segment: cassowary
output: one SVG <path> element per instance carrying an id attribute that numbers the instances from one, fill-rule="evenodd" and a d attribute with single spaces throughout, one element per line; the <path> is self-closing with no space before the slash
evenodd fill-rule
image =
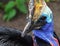
<path id="1" fill-rule="evenodd" d="M 31 36 L 25 35 L 25 37 L 21 37 L 21 31 L 16 29 L 9 28 L 5 27 L 0 27 L 0 46 L 33 46 L 33 41 Z M 44 46 L 50 46 L 50 44 L 41 39 L 37 38 L 38 41 Z M 55 36 L 58 40 L 58 38 L 55 33 L 54 38 Z"/>

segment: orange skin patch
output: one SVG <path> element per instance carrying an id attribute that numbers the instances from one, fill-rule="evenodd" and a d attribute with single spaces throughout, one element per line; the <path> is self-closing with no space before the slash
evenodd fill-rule
<path id="1" fill-rule="evenodd" d="M 40 0 L 38 0 L 38 3 L 37 0 L 34 0 L 34 11 L 33 20 L 36 21 L 40 15 L 41 10 L 43 6 L 42 1 Z"/>

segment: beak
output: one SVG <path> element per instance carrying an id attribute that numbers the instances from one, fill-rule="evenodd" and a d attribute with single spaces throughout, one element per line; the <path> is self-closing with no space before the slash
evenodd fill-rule
<path id="1" fill-rule="evenodd" d="M 31 25 L 31 22 L 28 22 L 25 27 L 21 35 L 23 37 L 26 35 Z"/>

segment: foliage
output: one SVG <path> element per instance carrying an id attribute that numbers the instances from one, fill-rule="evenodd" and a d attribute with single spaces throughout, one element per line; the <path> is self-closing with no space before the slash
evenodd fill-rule
<path id="1" fill-rule="evenodd" d="M 46 2 L 50 2 L 50 0 L 45 0 Z"/>
<path id="2" fill-rule="evenodd" d="M 1 1 L 0 4 L 0 9 L 2 7 L 3 3 Z"/>
<path id="3" fill-rule="evenodd" d="M 12 9 L 15 5 L 15 2 L 14 1 L 10 1 L 9 3 L 8 1 L 8 5 L 7 3 L 5 7 L 5 12 L 7 12 Z"/>
<path id="4" fill-rule="evenodd" d="M 12 20 L 16 14 L 16 9 L 13 8 L 15 7 L 21 12 L 24 14 L 27 14 L 28 11 L 26 5 L 24 4 L 28 1 L 26 0 L 17 0 L 13 1 L 14 0 L 10 1 L 5 5 L 4 9 L 5 13 L 3 17 L 3 20 L 8 21 Z"/>
<path id="5" fill-rule="evenodd" d="M 19 11 L 25 14 L 28 12 L 27 8 L 25 4 L 25 0 L 16 0 L 16 4 L 18 9 L 19 9 Z"/>
<path id="6" fill-rule="evenodd" d="M 11 9 L 10 11 L 6 13 L 3 17 L 3 20 L 8 21 L 10 21 L 14 16 L 15 18 L 16 12 L 16 10 L 15 9 Z"/>
<path id="7" fill-rule="evenodd" d="M 47 2 L 52 2 L 57 0 L 44 0 Z"/>

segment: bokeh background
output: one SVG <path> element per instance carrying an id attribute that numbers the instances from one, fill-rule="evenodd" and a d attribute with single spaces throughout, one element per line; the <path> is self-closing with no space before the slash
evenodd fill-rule
<path id="1" fill-rule="evenodd" d="M 51 9 L 53 11 L 54 19 L 54 29 L 58 36 L 60 37 L 60 2 L 51 2 L 53 3 L 48 3 L 48 5 Z"/>
<path id="2" fill-rule="evenodd" d="M 3 12 L 0 8 L 0 26 L 4 26 L 12 28 L 17 28 L 15 29 L 23 30 L 24 27 L 26 23 L 26 18 L 25 20 L 26 16 L 25 15 L 18 13 L 16 17 L 11 21 L 7 22 L 3 21 L 2 16 L 3 16 Z M 55 2 L 48 2 L 47 4 L 51 9 L 53 11 L 54 19 L 54 29 L 58 36 L 60 37 L 60 4 L 59 0 Z M 5 2 L 6 2 L 6 1 L 5 0 Z"/>

